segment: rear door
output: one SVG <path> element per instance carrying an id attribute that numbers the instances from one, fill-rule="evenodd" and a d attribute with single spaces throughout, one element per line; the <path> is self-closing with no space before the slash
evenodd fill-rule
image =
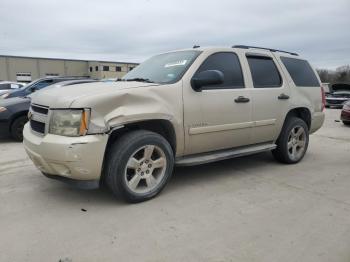
<path id="1" fill-rule="evenodd" d="M 290 89 L 287 82 L 285 80 L 280 66 L 270 51 L 259 51 L 259 53 L 246 52 L 245 55 L 250 73 L 251 78 L 249 84 L 251 89 L 252 103 L 252 120 L 254 124 L 252 136 L 252 142 L 254 144 L 274 141 L 278 136 L 284 120 L 284 117 L 287 113 L 289 109 Z"/>

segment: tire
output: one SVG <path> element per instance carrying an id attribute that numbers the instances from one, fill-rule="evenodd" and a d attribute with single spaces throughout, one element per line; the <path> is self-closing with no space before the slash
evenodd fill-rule
<path id="1" fill-rule="evenodd" d="M 350 121 L 342 121 L 344 125 L 350 126 Z"/>
<path id="2" fill-rule="evenodd" d="M 128 202 L 135 203 L 148 200 L 160 193 L 167 183 L 172 175 L 174 163 L 174 156 L 171 146 L 165 138 L 156 133 L 144 130 L 137 130 L 125 134 L 116 141 L 112 146 L 106 159 L 106 166 L 105 183 L 117 197 L 121 197 Z"/>
<path id="3" fill-rule="evenodd" d="M 280 135 L 276 143 L 278 147 L 272 151 L 274 158 L 280 162 L 288 164 L 293 164 L 297 163 L 302 160 L 307 150 L 309 141 L 309 132 L 308 128 L 306 124 L 302 119 L 295 117 L 289 117 L 286 121 L 284 125 Z"/>
<path id="4" fill-rule="evenodd" d="M 17 118 L 13 121 L 13 122 L 11 126 L 10 131 L 12 138 L 17 141 L 23 141 L 23 128 L 25 124 L 26 124 L 28 120 L 27 116 L 21 116 Z"/>

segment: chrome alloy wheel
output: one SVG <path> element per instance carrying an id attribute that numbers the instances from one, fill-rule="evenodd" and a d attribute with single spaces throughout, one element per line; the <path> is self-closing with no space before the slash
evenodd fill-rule
<path id="1" fill-rule="evenodd" d="M 301 126 L 295 126 L 290 132 L 288 139 L 288 154 L 291 159 L 296 161 L 300 159 L 303 155 L 305 151 L 306 145 L 306 133 L 303 127 Z"/>
<path id="2" fill-rule="evenodd" d="M 153 145 L 147 145 L 138 149 L 132 154 L 127 163 L 124 174 L 124 177 L 126 181 L 126 184 L 130 190 L 134 193 L 146 193 L 151 191 L 157 187 L 161 182 L 165 174 L 167 163 L 165 154 L 162 149 L 157 146 Z"/>

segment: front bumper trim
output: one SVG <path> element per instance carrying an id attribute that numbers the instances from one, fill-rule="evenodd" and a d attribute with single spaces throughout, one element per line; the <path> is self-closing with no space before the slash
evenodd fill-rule
<path id="1" fill-rule="evenodd" d="M 58 180 L 75 188 L 86 190 L 90 190 L 97 189 L 100 187 L 100 180 L 77 180 L 66 177 L 54 175 L 50 175 L 43 172 L 42 173 L 43 175 L 51 179 L 53 179 Z"/>

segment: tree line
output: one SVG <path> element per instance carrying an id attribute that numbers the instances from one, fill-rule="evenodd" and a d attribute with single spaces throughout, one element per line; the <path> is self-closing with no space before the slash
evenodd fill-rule
<path id="1" fill-rule="evenodd" d="M 346 65 L 338 67 L 334 70 L 322 69 L 316 69 L 316 70 L 318 73 L 322 82 L 325 83 L 330 83 L 331 85 L 337 83 L 345 83 L 350 84 L 350 65 Z"/>

